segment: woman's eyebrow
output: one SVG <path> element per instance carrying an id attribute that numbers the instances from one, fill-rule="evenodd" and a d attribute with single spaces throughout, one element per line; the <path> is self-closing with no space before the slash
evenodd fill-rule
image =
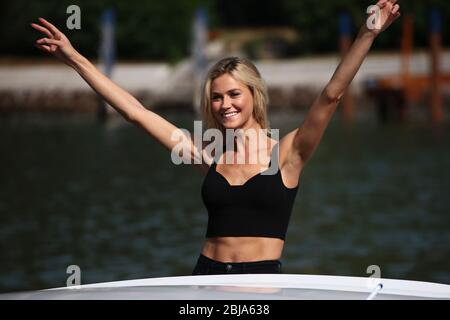
<path id="1" fill-rule="evenodd" d="M 239 91 L 242 89 L 236 88 L 232 88 L 234 89 L 227 90 L 226 93 L 230 93 L 235 91 Z M 214 94 L 221 95 L 222 93 L 214 91 L 211 93 Z"/>

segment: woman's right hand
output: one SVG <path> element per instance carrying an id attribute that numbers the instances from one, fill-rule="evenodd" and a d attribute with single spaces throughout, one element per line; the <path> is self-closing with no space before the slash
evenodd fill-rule
<path id="1" fill-rule="evenodd" d="M 73 61 L 78 53 L 73 47 L 67 37 L 51 23 L 42 18 L 39 18 L 41 25 L 34 23 L 30 24 L 33 28 L 41 32 L 47 36 L 36 41 L 35 44 L 36 47 L 41 50 L 51 54 L 59 60 L 68 65 L 71 66 Z"/>

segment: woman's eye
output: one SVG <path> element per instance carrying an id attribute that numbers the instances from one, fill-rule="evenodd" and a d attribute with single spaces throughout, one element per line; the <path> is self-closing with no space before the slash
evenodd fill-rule
<path id="1" fill-rule="evenodd" d="M 220 99 L 220 96 L 213 96 L 212 99 L 214 101 L 216 101 Z"/>
<path id="2" fill-rule="evenodd" d="M 236 97 L 240 95 L 240 93 L 239 93 L 235 92 L 237 93 L 232 93 L 231 95 L 232 97 Z"/>

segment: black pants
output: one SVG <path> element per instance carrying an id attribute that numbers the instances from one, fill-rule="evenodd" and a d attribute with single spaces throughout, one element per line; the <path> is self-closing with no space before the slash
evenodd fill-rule
<path id="1" fill-rule="evenodd" d="M 197 263 L 193 271 L 192 275 L 203 275 L 226 274 L 262 274 L 260 273 L 268 274 L 281 273 L 281 262 L 278 260 L 268 260 L 252 262 L 228 263 L 221 262 L 213 260 L 201 254 L 198 259 Z"/>

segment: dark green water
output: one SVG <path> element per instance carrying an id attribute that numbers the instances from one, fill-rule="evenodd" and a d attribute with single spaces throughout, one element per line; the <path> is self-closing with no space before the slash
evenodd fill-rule
<path id="1" fill-rule="evenodd" d="M 66 270 L 69 265 L 78 265 L 81 269 L 81 284 L 141 278 L 190 274 L 202 246 L 207 218 L 200 195 L 202 175 L 191 167 L 172 165 L 169 153 L 142 131 L 125 122 L 100 124 L 89 117 L 0 119 L 0 292 L 65 286 L 67 277 Z M 320 146 L 303 173 L 288 233 L 283 259 L 283 273 L 323 274 L 367 277 L 366 270 L 369 265 L 380 265 L 382 277 L 450 283 L 450 153 L 448 129 L 437 136 L 424 124 L 380 126 L 368 120 L 345 129 L 337 117 L 327 130 Z M 299 114 L 271 114 L 272 128 L 280 128 L 281 135 L 295 128 L 304 117 Z M 181 127 L 192 128 L 192 115 L 168 113 L 161 114 Z"/>

